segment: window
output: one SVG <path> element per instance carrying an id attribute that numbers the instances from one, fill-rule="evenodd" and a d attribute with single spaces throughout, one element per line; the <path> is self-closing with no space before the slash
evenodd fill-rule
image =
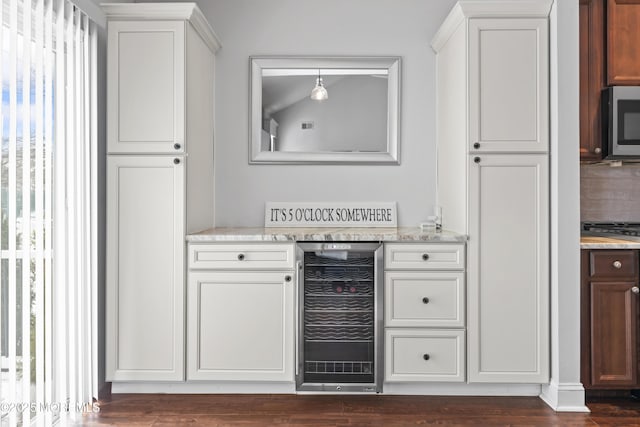
<path id="1" fill-rule="evenodd" d="M 97 395 L 95 367 L 96 339 L 94 332 L 96 305 L 96 158 L 95 71 L 96 29 L 86 15 L 67 0 L 0 0 L 1 29 L 0 34 L 1 58 L 0 81 L 2 85 L 0 166 L 0 394 L 2 423 L 27 425 L 33 422 L 47 426 L 56 418 L 91 408 L 83 405 Z"/>

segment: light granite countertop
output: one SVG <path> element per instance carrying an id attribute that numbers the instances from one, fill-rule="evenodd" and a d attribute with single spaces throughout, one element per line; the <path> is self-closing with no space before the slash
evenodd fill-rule
<path id="1" fill-rule="evenodd" d="M 187 235 L 186 240 L 190 242 L 221 242 L 244 241 L 371 241 L 449 243 L 463 242 L 467 241 L 467 235 L 446 231 L 422 231 L 417 227 L 379 228 L 286 228 L 240 227 L 238 228 L 213 228 Z"/>
<path id="2" fill-rule="evenodd" d="M 591 236 L 582 236 L 580 243 L 581 249 L 640 249 L 640 242 L 609 237 Z"/>

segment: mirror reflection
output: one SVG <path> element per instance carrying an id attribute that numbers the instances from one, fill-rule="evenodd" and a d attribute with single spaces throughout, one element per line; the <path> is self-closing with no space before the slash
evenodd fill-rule
<path id="1" fill-rule="evenodd" d="M 262 110 L 263 118 L 261 151 L 320 152 L 385 152 L 387 144 L 387 108 L 388 70 L 351 70 L 329 69 L 308 70 L 300 69 L 262 69 Z"/>
<path id="2" fill-rule="evenodd" d="M 250 163 L 272 162 L 276 163 L 345 162 L 397 163 L 397 130 L 398 78 L 399 58 L 252 58 L 252 93 L 251 154 Z"/>

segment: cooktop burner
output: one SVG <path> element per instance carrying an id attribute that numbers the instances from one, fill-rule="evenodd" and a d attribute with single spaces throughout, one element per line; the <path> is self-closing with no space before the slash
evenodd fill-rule
<path id="1" fill-rule="evenodd" d="M 634 237 L 640 239 L 640 223 L 618 222 L 601 223 L 591 222 L 582 222 L 582 228 L 583 234 L 598 236 L 618 236 L 627 238 L 630 237 Z"/>

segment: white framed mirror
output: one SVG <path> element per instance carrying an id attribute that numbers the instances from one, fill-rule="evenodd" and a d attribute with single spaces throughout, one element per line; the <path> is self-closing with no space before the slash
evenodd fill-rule
<path id="1" fill-rule="evenodd" d="M 401 61 L 398 57 L 257 57 L 250 57 L 250 130 L 249 163 L 254 164 L 302 164 L 319 163 L 323 164 L 344 163 L 399 164 L 400 71 Z"/>

